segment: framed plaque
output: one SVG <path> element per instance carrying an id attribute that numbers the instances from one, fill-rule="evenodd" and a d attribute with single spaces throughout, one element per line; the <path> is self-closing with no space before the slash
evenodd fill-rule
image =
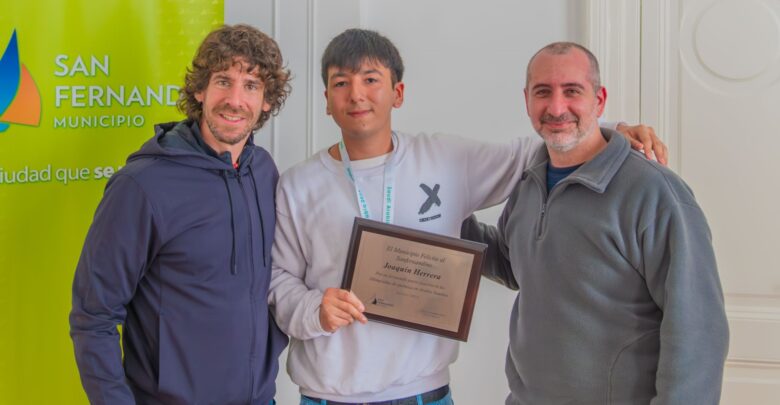
<path id="1" fill-rule="evenodd" d="M 467 340 L 478 290 L 481 271 L 486 245 L 478 243 L 356 217 L 354 224 L 342 285 L 342 289 L 351 290 L 364 303 L 366 317 L 373 320 L 463 341 Z"/>

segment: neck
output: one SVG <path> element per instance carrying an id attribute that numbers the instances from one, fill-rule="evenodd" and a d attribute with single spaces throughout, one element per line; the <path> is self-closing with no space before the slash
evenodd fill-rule
<path id="1" fill-rule="evenodd" d="M 230 152 L 231 160 L 232 165 L 236 165 L 240 157 L 242 151 L 247 141 L 246 139 L 235 145 L 224 145 L 220 148 L 215 147 L 211 145 L 217 153 L 221 155 L 226 152 Z"/>
<path id="2" fill-rule="evenodd" d="M 577 145 L 573 149 L 566 152 L 562 152 L 549 148 L 547 148 L 552 166 L 560 168 L 575 166 L 587 162 L 599 153 L 606 147 L 607 143 L 598 126 L 596 130 L 585 138 Z"/>
<path id="3" fill-rule="evenodd" d="M 393 150 L 392 138 L 391 131 L 387 135 L 374 139 L 357 139 L 343 136 L 343 140 L 350 160 L 354 161 L 368 159 L 386 154 Z M 329 150 L 329 154 L 336 160 L 341 160 L 341 155 L 337 145 L 333 145 Z"/>
<path id="4" fill-rule="evenodd" d="M 249 136 L 247 136 L 242 140 L 235 144 L 230 144 L 219 142 L 213 135 L 205 124 L 201 124 L 201 133 L 204 142 L 216 152 L 220 155 L 226 152 L 230 152 L 232 164 L 236 164 L 244 147 L 248 140 Z"/>

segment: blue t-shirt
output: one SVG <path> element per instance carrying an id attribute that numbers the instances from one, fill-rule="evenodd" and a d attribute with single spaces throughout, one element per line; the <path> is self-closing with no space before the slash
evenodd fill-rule
<path id="1" fill-rule="evenodd" d="M 572 173 L 581 166 L 581 164 L 573 166 L 561 168 L 553 167 L 548 161 L 547 168 L 547 188 L 548 194 L 557 183 L 565 178 Z"/>

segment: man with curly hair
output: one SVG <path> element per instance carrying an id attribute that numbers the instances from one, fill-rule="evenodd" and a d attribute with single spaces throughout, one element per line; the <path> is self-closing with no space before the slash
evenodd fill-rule
<path id="1" fill-rule="evenodd" d="M 70 325 L 81 381 L 92 404 L 273 404 L 279 355 L 288 341 L 269 314 L 266 299 L 270 275 L 270 253 L 275 225 L 274 192 L 279 174 L 269 154 L 252 143 L 252 133 L 278 112 L 289 92 L 288 77 L 277 43 L 261 32 L 247 25 L 224 26 L 210 33 L 199 48 L 187 73 L 178 106 L 188 117 L 185 121 L 156 125 L 154 136 L 128 158 L 127 164 L 109 180 L 87 236 L 75 274 Z M 120 350 L 117 325 L 122 325 L 122 346 Z"/>

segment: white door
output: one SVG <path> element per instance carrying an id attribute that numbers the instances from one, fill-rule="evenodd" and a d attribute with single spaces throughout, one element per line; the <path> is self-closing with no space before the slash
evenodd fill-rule
<path id="1" fill-rule="evenodd" d="M 608 66 L 618 66 L 604 82 L 638 75 L 640 79 L 635 88 L 620 89 L 619 95 L 640 93 L 640 103 L 636 104 L 628 97 L 618 97 L 625 105 L 615 107 L 627 111 L 638 110 L 640 120 L 657 128 L 671 147 L 671 165 L 693 189 L 709 220 L 726 299 L 731 335 L 722 399 L 722 404 L 780 404 L 780 262 L 778 258 L 780 219 L 780 158 L 780 57 L 780 0 L 648 0 L 632 2 L 630 7 L 610 5 L 605 1 L 594 1 L 593 11 L 602 17 L 600 22 L 614 29 L 593 29 L 592 43 L 610 44 L 616 38 L 637 38 L 640 56 L 624 50 L 633 46 L 611 47 L 612 55 L 607 56 Z M 638 18 L 642 24 L 625 24 L 619 17 Z"/>

